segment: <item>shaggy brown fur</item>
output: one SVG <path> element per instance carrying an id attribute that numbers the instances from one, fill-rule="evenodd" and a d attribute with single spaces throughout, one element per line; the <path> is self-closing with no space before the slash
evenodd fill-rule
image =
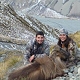
<path id="1" fill-rule="evenodd" d="M 55 47 L 58 49 L 53 50 L 52 54 L 49 56 L 45 56 L 41 58 L 38 58 L 32 63 L 31 64 L 17 70 L 16 70 L 10 74 L 8 78 L 10 78 L 7 80 L 50 80 L 56 77 L 56 76 L 60 76 L 64 74 L 63 70 L 65 67 L 64 63 L 61 61 L 61 58 L 65 58 L 65 56 L 62 52 L 59 47 Z"/>

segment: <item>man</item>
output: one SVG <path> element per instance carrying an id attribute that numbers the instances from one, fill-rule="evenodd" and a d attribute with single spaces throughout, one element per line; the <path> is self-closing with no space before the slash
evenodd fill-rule
<path id="1" fill-rule="evenodd" d="M 45 55 L 49 55 L 50 51 L 50 48 L 48 42 L 45 41 L 44 33 L 42 31 L 38 31 L 36 34 L 35 39 L 33 42 L 29 42 L 27 45 L 26 50 L 26 52 L 24 56 L 25 60 L 24 64 L 26 64 L 34 61 L 36 59 L 34 58 L 43 57 Z"/>

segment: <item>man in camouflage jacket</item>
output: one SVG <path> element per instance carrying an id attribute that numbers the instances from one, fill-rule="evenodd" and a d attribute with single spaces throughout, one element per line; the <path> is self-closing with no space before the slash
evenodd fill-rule
<path id="1" fill-rule="evenodd" d="M 45 38 L 44 37 L 44 33 L 42 31 L 38 31 L 36 34 L 35 40 L 28 43 L 26 47 L 26 51 L 24 55 L 24 64 L 31 63 L 29 62 L 34 62 L 35 58 L 42 57 L 45 55 L 49 55 L 50 51 L 49 43 L 44 40 Z"/>

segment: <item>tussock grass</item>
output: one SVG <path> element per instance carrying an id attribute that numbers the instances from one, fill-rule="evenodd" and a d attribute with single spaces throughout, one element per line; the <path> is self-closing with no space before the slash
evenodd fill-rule
<path id="1" fill-rule="evenodd" d="M 75 41 L 79 48 L 80 48 L 80 31 L 75 32 L 77 33 L 71 34 L 70 33 L 70 37 Z"/>
<path id="2" fill-rule="evenodd" d="M 10 67 L 14 66 L 16 63 L 22 60 L 22 55 L 17 53 L 21 53 L 18 51 L 7 51 L 7 55 L 8 55 L 6 59 L 5 58 L 4 62 L 0 62 L 0 80 L 4 79 L 3 78 L 6 74 L 6 73 Z M 4 53 L 6 52 L 5 50 Z"/>
<path id="3" fill-rule="evenodd" d="M 50 55 L 53 49 L 54 49 L 54 45 L 51 45 L 50 48 Z"/>
<path id="4" fill-rule="evenodd" d="M 8 51 L 6 50 L 0 49 L 0 55 L 3 54 L 4 54 Z"/>

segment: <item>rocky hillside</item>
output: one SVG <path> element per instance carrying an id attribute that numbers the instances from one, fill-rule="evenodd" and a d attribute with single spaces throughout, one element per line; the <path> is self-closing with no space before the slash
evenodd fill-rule
<path id="1" fill-rule="evenodd" d="M 43 0 L 45 1 L 41 0 L 4 0 L 0 2 L 2 3 L 9 4 L 13 6 L 13 8 L 17 11 L 21 11 L 30 15 L 34 15 L 32 14 L 37 15 L 43 15 L 47 17 L 62 17 L 63 14 L 63 18 L 65 16 L 69 17 L 80 18 L 80 7 L 79 9 L 80 5 L 80 0 Z M 60 16 L 55 16 L 58 15 Z"/>
<path id="2" fill-rule="evenodd" d="M 27 15 L 26 18 L 25 16 L 23 20 L 23 17 L 19 16 L 12 7 L 13 6 L 7 5 L 8 6 L 1 5 L 0 16 L 0 40 L 3 41 L 11 42 L 16 43 L 20 43 L 18 44 L 23 43 L 27 42 L 24 40 L 28 40 L 27 41 L 34 37 L 33 34 L 36 34 L 34 33 L 38 30 L 42 30 L 45 34 L 46 38 L 48 36 L 50 36 L 54 37 L 54 34 L 52 34 L 54 30 L 48 26 L 45 25 L 41 23 L 41 22 L 34 18 Z"/>
<path id="3" fill-rule="evenodd" d="M 1 40 L 3 41 L 7 39 L 9 42 L 13 42 L 13 43 L 17 40 L 15 39 L 19 40 L 29 38 L 30 39 L 29 35 L 32 35 L 33 37 L 33 32 L 35 31 L 30 28 L 27 28 L 30 26 L 28 22 L 24 22 L 26 21 L 24 20 L 16 14 L 17 13 L 13 10 L 14 9 L 9 6 L 9 5 L 7 6 L 3 6 L 3 9 L 0 10 L 1 14 L 0 12 L 0 35 L 3 39 Z"/>

